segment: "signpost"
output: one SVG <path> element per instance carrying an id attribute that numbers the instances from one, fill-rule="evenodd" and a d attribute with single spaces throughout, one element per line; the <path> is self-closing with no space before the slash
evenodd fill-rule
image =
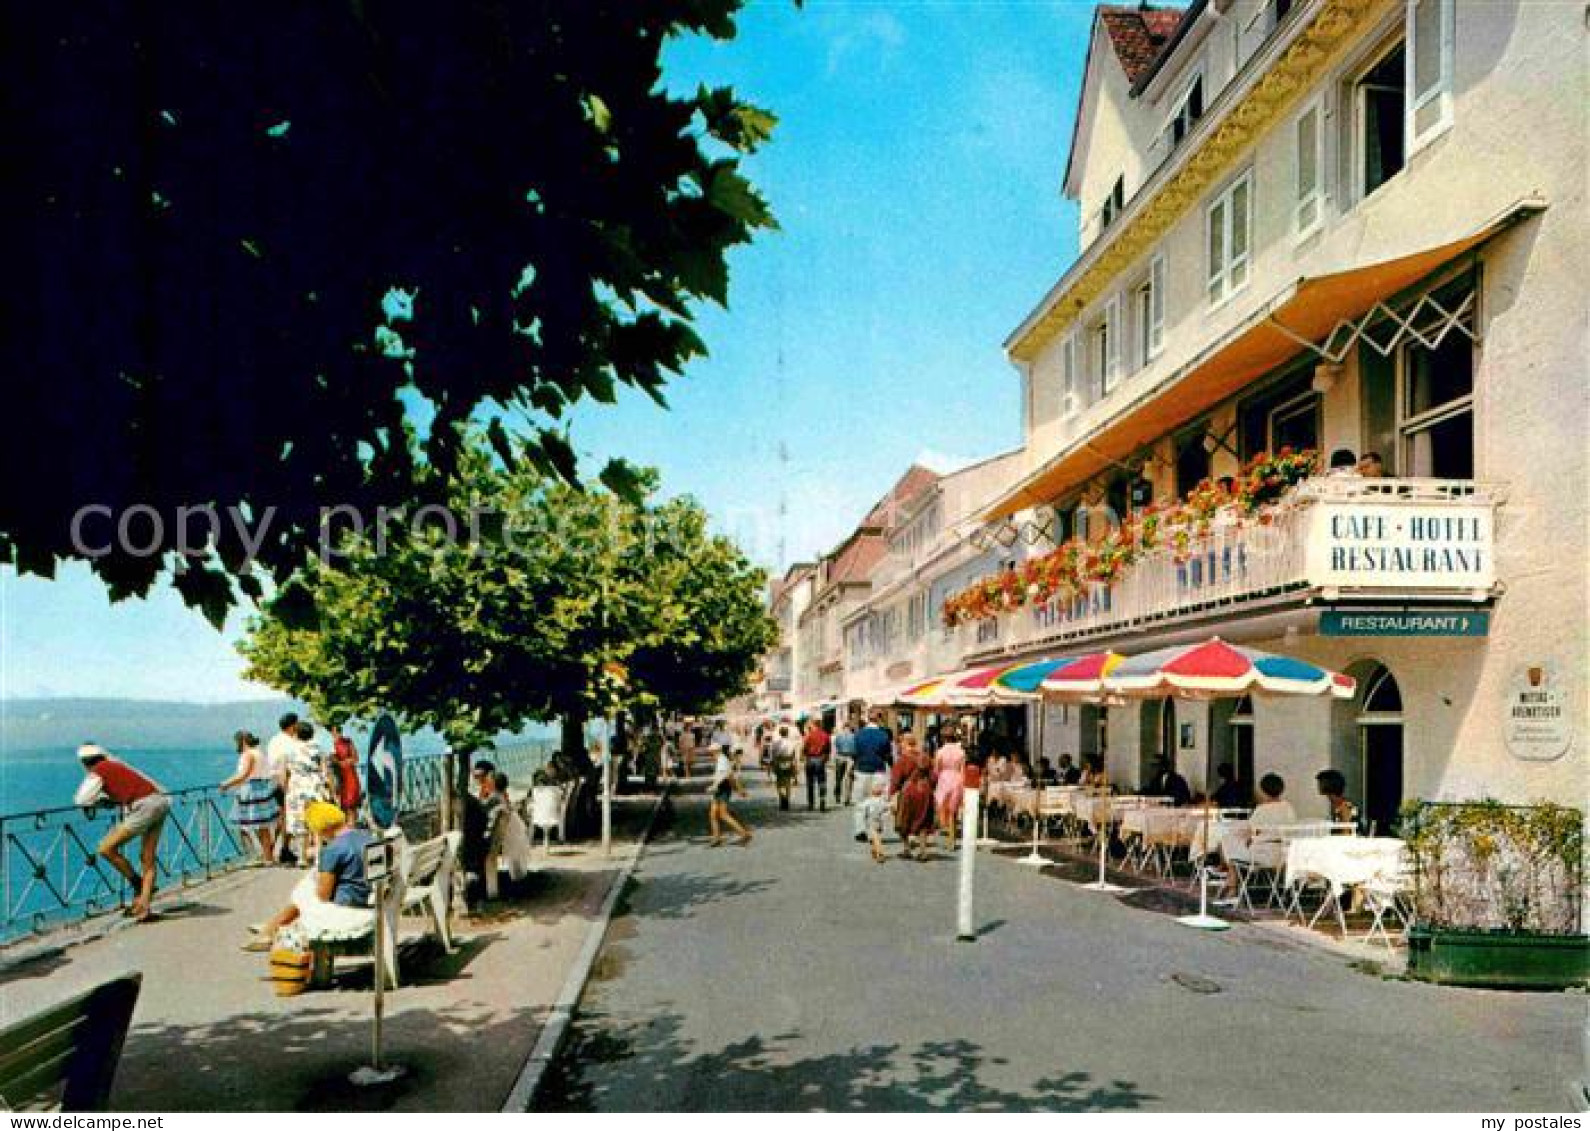
<path id="1" fill-rule="evenodd" d="M 1325 636 L 1348 637 L 1364 636 L 1383 637 L 1484 637 L 1488 635 L 1490 613 L 1486 610 L 1412 610 L 1394 611 L 1372 610 L 1360 611 L 1335 609 L 1321 612 L 1320 635 Z"/>
<path id="2" fill-rule="evenodd" d="M 381 835 L 365 848 L 363 856 L 366 880 L 373 886 L 375 915 L 374 928 L 374 1015 L 371 1064 L 360 1067 L 350 1074 L 350 1082 L 357 1086 L 366 1087 L 388 1084 L 402 1077 L 407 1070 L 401 1065 L 382 1065 L 382 1048 L 385 986 L 387 975 L 387 949 L 392 943 L 387 937 L 389 907 L 391 898 L 391 877 L 396 866 L 397 834 L 388 832 Z"/>

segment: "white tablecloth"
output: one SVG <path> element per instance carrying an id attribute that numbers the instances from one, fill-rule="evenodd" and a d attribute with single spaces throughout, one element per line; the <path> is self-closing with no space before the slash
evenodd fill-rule
<path id="1" fill-rule="evenodd" d="M 1386 837 L 1315 836 L 1296 839 L 1289 842 L 1286 859 L 1286 882 L 1288 886 L 1306 877 L 1324 878 L 1338 894 L 1344 889 L 1377 879 L 1396 882 L 1404 870 L 1405 846 L 1400 839 Z"/>

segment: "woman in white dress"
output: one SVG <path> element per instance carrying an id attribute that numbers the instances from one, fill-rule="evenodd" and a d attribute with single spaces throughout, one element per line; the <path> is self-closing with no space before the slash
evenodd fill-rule
<path id="1" fill-rule="evenodd" d="M 313 802 L 334 800 L 325 756 L 314 741 L 314 726 L 305 719 L 297 724 L 296 736 L 298 740 L 288 755 L 287 780 L 285 795 L 286 831 L 299 861 L 308 867 L 313 867 L 318 855 L 320 839 L 305 820 L 305 810 Z"/>

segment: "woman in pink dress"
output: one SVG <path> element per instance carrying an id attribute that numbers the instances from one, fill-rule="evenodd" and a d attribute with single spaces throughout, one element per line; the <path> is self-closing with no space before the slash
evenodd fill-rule
<path id="1" fill-rule="evenodd" d="M 962 803 L 966 754 L 959 742 L 959 729 L 952 724 L 941 732 L 943 743 L 934 757 L 934 769 L 936 776 L 934 791 L 934 802 L 941 831 L 947 835 L 948 847 L 953 853 L 956 841 L 956 824 Z"/>

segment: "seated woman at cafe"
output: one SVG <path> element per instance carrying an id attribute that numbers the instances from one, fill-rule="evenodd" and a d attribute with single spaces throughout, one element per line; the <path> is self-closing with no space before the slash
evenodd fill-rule
<path id="1" fill-rule="evenodd" d="M 1356 806 L 1344 796 L 1346 784 L 1345 779 L 1341 772 L 1332 768 L 1321 771 L 1316 776 L 1317 791 L 1327 800 L 1331 822 L 1356 825 L 1358 814 Z M 1340 834 L 1350 835 L 1353 830 L 1342 829 L 1334 831 Z"/>
<path id="2" fill-rule="evenodd" d="M 1297 816 L 1292 803 L 1284 799 L 1285 781 L 1276 773 L 1267 773 L 1258 781 L 1259 801 L 1248 818 L 1250 832 L 1243 847 L 1274 829 L 1295 823 Z M 1226 865 L 1226 878 L 1222 894 L 1228 899 L 1235 897 L 1237 889 L 1235 870 L 1231 865 L 1232 837 L 1221 843 L 1221 853 Z"/>
<path id="3" fill-rule="evenodd" d="M 1085 759 L 1083 772 L 1080 783 L 1084 788 L 1099 789 L 1108 789 L 1110 784 L 1101 759 L 1096 756 Z"/>

